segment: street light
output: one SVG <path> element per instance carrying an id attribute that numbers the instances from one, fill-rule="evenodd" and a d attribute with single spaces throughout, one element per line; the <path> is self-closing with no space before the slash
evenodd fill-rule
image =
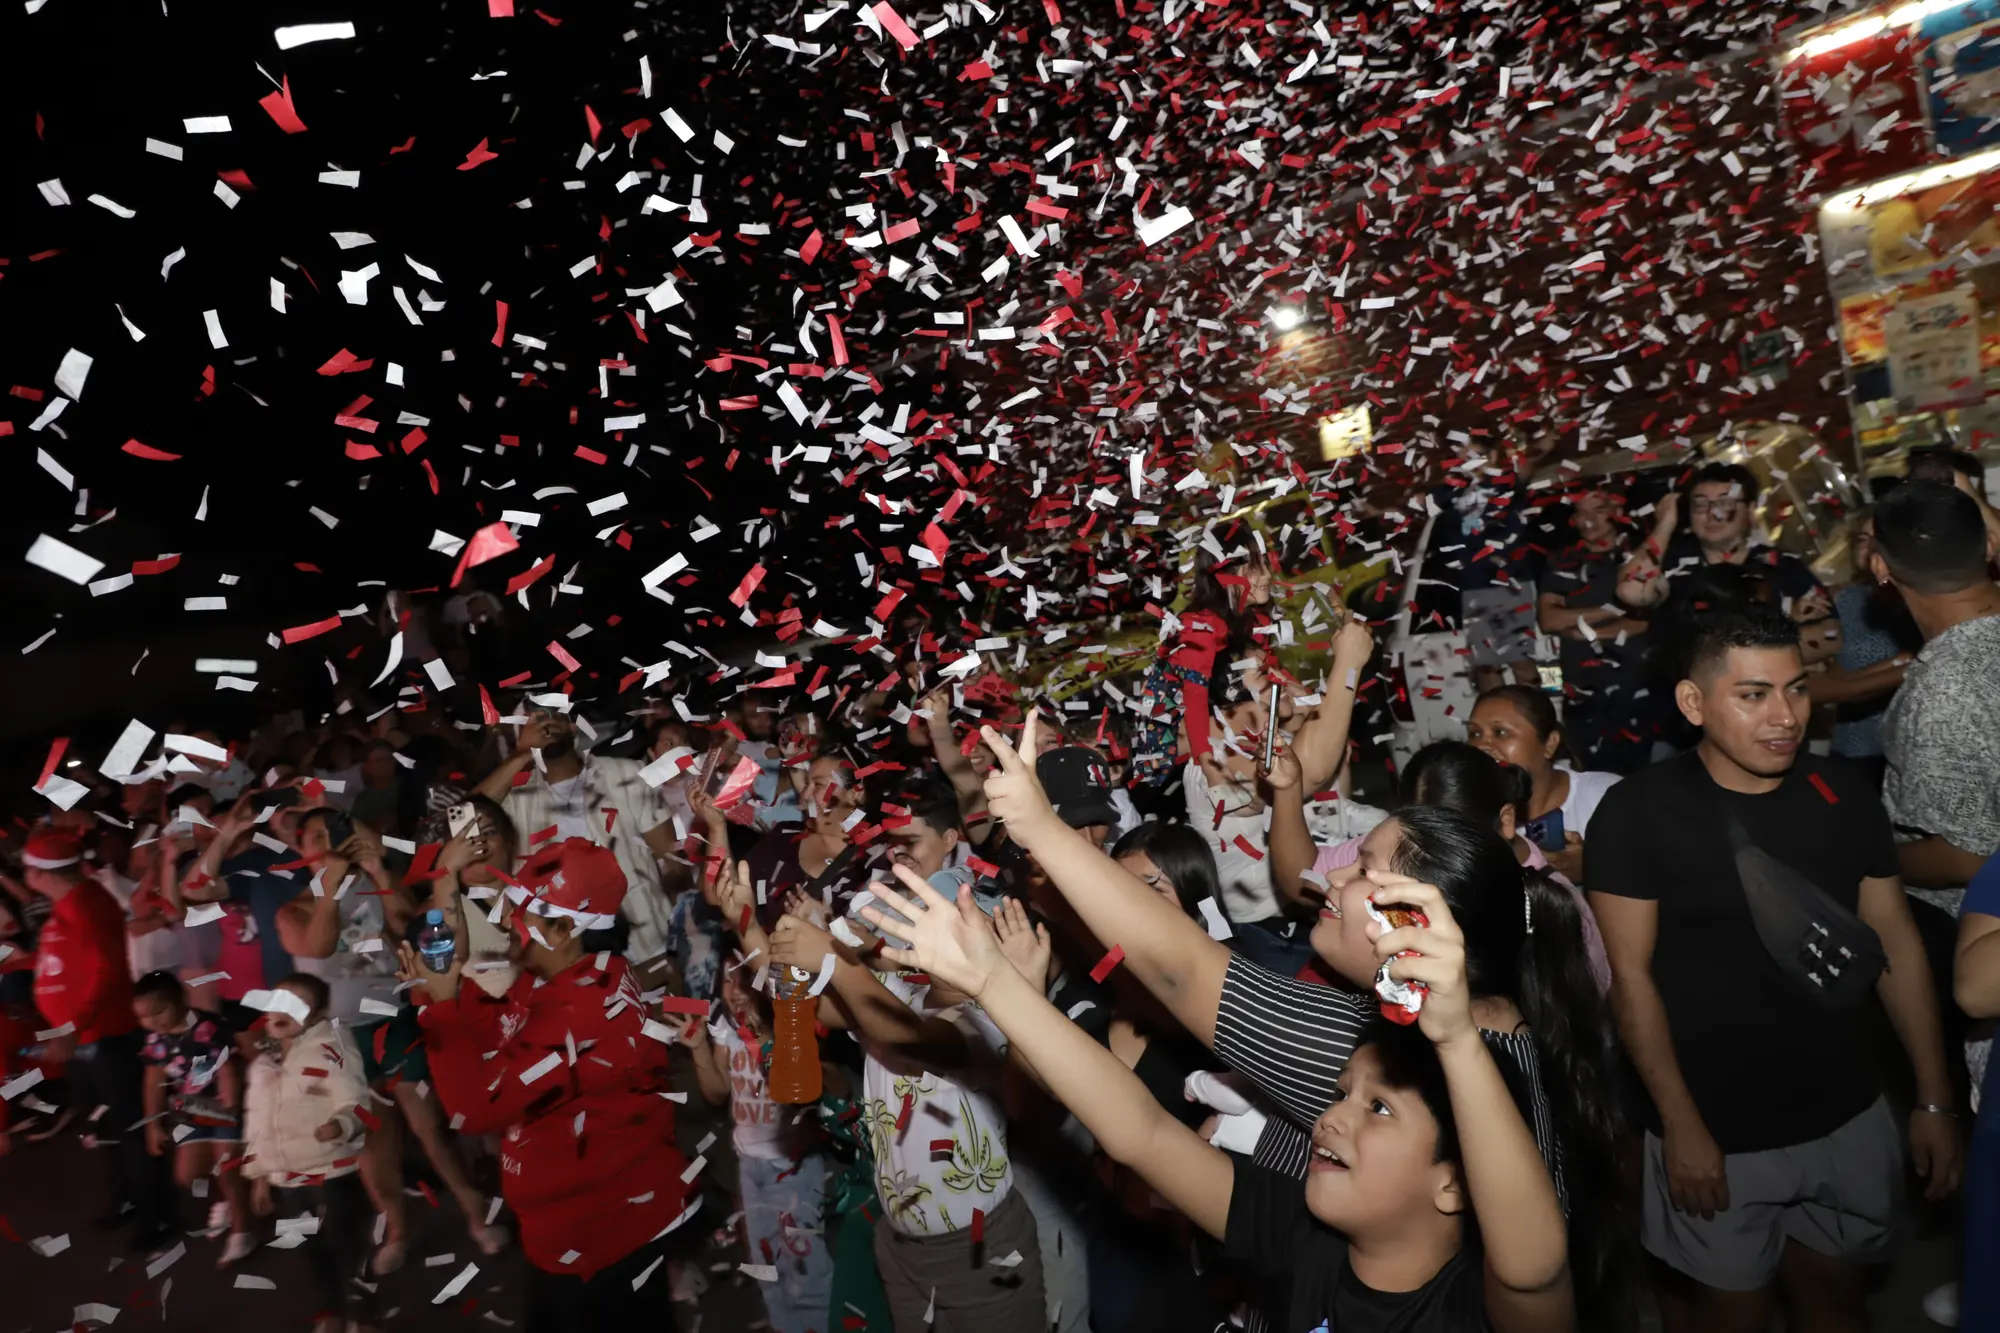
<path id="1" fill-rule="evenodd" d="M 1300 326 L 1305 318 L 1305 313 L 1300 307 L 1289 305 L 1276 305 L 1267 310 L 1267 316 L 1279 332 L 1288 332 Z"/>

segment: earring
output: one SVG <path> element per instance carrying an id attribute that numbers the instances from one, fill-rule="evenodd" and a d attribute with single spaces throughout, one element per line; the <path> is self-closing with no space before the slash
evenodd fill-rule
<path id="1" fill-rule="evenodd" d="M 1524 918 L 1527 935 L 1532 935 L 1534 931 L 1534 925 L 1532 915 L 1532 895 L 1524 889 L 1523 897 L 1524 903 Z"/>

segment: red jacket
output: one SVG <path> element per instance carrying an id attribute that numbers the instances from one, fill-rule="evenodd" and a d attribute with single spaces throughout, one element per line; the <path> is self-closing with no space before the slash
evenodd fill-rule
<path id="1" fill-rule="evenodd" d="M 1208 684 L 1217 664 L 1217 658 L 1229 642 L 1228 624 L 1216 613 L 1192 610 L 1183 621 L 1181 629 L 1168 653 L 1169 664 L 1192 671 L 1198 678 L 1184 682 L 1182 694 L 1182 711 L 1190 758 L 1196 762 L 1211 751 L 1211 723 Z"/>
<path id="2" fill-rule="evenodd" d="M 84 880 L 52 904 L 52 912 L 41 930 L 37 947 L 34 998 L 37 1009 L 52 1028 L 73 1023 L 78 1046 L 131 1032 L 138 1026 L 133 1011 L 133 981 L 129 967 L 124 913 L 110 893 L 94 881 Z"/>
<path id="3" fill-rule="evenodd" d="M 667 1046 L 642 1032 L 645 1021 L 641 998 L 623 959 L 611 957 L 601 973 L 592 954 L 546 984 L 524 972 L 500 1001 L 467 984 L 452 1001 L 427 1004 L 421 1015 L 432 1078 L 455 1125 L 469 1133 L 502 1133 L 503 1195 L 518 1216 L 523 1249 L 530 1262 L 544 1271 L 586 1277 L 632 1253 L 681 1216 L 690 1187 L 681 1178 L 688 1164 L 676 1144 Z"/>

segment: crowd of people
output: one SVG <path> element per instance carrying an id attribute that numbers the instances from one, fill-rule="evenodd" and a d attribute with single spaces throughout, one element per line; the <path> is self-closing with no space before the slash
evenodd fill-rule
<path id="1" fill-rule="evenodd" d="M 375 1280 L 406 1262 L 405 1178 L 420 1156 L 485 1255 L 518 1244 L 529 1268 L 528 1331 L 667 1326 L 704 1283 L 695 1238 L 726 1225 L 779 1333 L 1270 1329 L 1279 1332 L 1630 1329 L 1651 1305 L 1668 1330 L 1865 1329 L 1868 1267 L 1891 1257 L 1913 1214 L 1908 1188 L 1962 1219 L 1963 1279 L 1926 1309 L 1967 1329 L 2000 1328 L 2000 1103 L 1987 1096 L 1986 1029 L 2000 1009 L 2000 525 L 1974 458 L 1937 455 L 1848 521 L 1849 581 L 1830 590 L 1803 560 L 1757 541 L 1758 477 L 1729 463 L 1694 467 L 1644 516 L 1607 480 L 1562 491 L 1573 542 L 1527 558 L 1525 481 L 1477 468 L 1444 488 L 1429 570 L 1472 639 L 1483 594 L 1534 589 L 1532 630 L 1558 643 L 1559 685 L 1474 642 L 1465 655 L 1483 688 L 1461 731 L 1410 754 L 1371 806 L 1355 784 L 1383 761 L 1356 714 L 1389 665 L 1364 612 L 1345 614 L 1305 666 L 1286 623 L 1285 576 L 1249 527 L 1215 525 L 1125 715 L 1053 704 L 993 669 L 943 674 L 931 629 L 902 620 L 833 675 L 704 699 L 690 680 L 593 699 L 568 677 L 487 695 L 476 720 L 346 687 L 320 726 L 279 718 L 237 737 L 184 725 L 1 848 L 20 868 L 0 877 L 0 1153 L 68 1132 L 105 1139 L 105 1225 L 149 1253 L 198 1230 L 226 1268 L 273 1242 L 305 1249 L 323 1333 L 376 1327 Z M 727 1111 L 729 1171 L 677 1134 L 689 1094 Z M 420 655 L 456 651 L 401 613 Z M 502 611 L 489 596 L 449 627 L 473 630 Z"/>

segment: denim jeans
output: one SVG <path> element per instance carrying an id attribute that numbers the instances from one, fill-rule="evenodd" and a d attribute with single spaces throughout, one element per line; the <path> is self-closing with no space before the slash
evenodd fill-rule
<path id="1" fill-rule="evenodd" d="M 833 1264 L 824 1233 L 823 1205 L 827 1174 L 824 1158 L 809 1154 L 797 1160 L 768 1159 L 739 1155 L 740 1181 L 749 1263 L 773 1265 L 777 1279 L 759 1284 L 774 1333 L 825 1333 L 829 1328 Z"/>

